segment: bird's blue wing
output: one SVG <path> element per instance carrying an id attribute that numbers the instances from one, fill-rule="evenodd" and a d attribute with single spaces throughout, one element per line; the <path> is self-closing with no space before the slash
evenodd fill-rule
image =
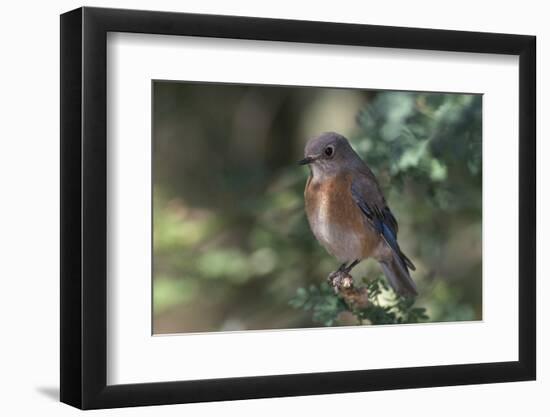
<path id="1" fill-rule="evenodd" d="M 376 232 L 380 234 L 406 267 L 415 270 L 415 266 L 401 251 L 397 241 L 398 224 L 395 218 L 386 204 L 377 186 L 376 187 L 370 186 L 371 199 L 366 198 L 369 193 L 365 193 L 365 180 L 353 180 L 351 186 L 351 191 L 352 197 L 357 205 L 369 220 Z"/>
<path id="2" fill-rule="evenodd" d="M 398 253 L 400 252 L 397 242 L 397 232 L 393 226 L 392 228 L 392 221 L 389 219 L 385 219 L 384 211 L 390 211 L 387 208 L 381 209 L 375 204 L 369 204 L 363 196 L 361 192 L 358 188 L 358 183 L 353 181 L 351 189 L 352 195 L 355 202 L 361 210 L 370 221 L 376 231 L 377 232 L 384 237 L 392 249 Z"/>

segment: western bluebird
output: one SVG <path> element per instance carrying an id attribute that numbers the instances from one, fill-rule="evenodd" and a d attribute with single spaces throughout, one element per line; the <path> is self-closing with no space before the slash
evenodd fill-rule
<path id="1" fill-rule="evenodd" d="M 310 175 L 305 186 L 305 209 L 312 232 L 329 253 L 343 263 L 337 272 L 347 274 L 362 260 L 371 257 L 379 262 L 392 288 L 397 294 L 405 296 L 417 295 L 416 286 L 409 273 L 409 268 L 415 271 L 415 266 L 400 249 L 397 241 L 398 223 L 389 208 L 373 173 L 352 148 L 346 138 L 336 133 L 328 132 L 309 140 L 305 148 L 305 158 L 298 163 L 310 166 Z"/>

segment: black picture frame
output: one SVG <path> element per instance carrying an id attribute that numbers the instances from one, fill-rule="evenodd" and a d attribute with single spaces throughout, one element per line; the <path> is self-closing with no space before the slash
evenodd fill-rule
<path id="1" fill-rule="evenodd" d="M 532 36 L 288 20 L 146 11 L 94 8 L 85 7 L 61 14 L 61 313 L 61 401 L 82 409 L 88 409 L 320 394 L 532 380 L 536 378 L 536 120 L 536 38 Z M 519 361 L 507 362 L 265 376 L 107 386 L 106 300 L 107 296 L 106 247 L 107 242 L 106 41 L 108 32 L 122 32 L 278 41 L 516 55 L 519 59 Z"/>

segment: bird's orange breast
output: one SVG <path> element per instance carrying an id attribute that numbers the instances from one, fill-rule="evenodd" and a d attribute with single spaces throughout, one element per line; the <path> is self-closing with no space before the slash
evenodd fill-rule
<path id="1" fill-rule="evenodd" d="M 304 195 L 306 213 L 312 230 L 317 239 L 329 252 L 343 262 L 366 258 L 370 255 L 379 243 L 379 236 L 371 230 L 364 215 L 354 201 L 351 194 L 351 175 L 340 175 L 318 181 L 314 178 L 310 177 L 307 182 Z"/>

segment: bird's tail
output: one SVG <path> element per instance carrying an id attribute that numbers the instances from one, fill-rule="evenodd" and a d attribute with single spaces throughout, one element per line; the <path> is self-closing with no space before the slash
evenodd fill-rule
<path id="1" fill-rule="evenodd" d="M 409 273 L 406 263 L 402 260 L 394 252 L 391 260 L 380 262 L 380 264 L 387 279 L 393 289 L 398 295 L 405 296 L 414 296 L 418 295 L 416 286 Z"/>

